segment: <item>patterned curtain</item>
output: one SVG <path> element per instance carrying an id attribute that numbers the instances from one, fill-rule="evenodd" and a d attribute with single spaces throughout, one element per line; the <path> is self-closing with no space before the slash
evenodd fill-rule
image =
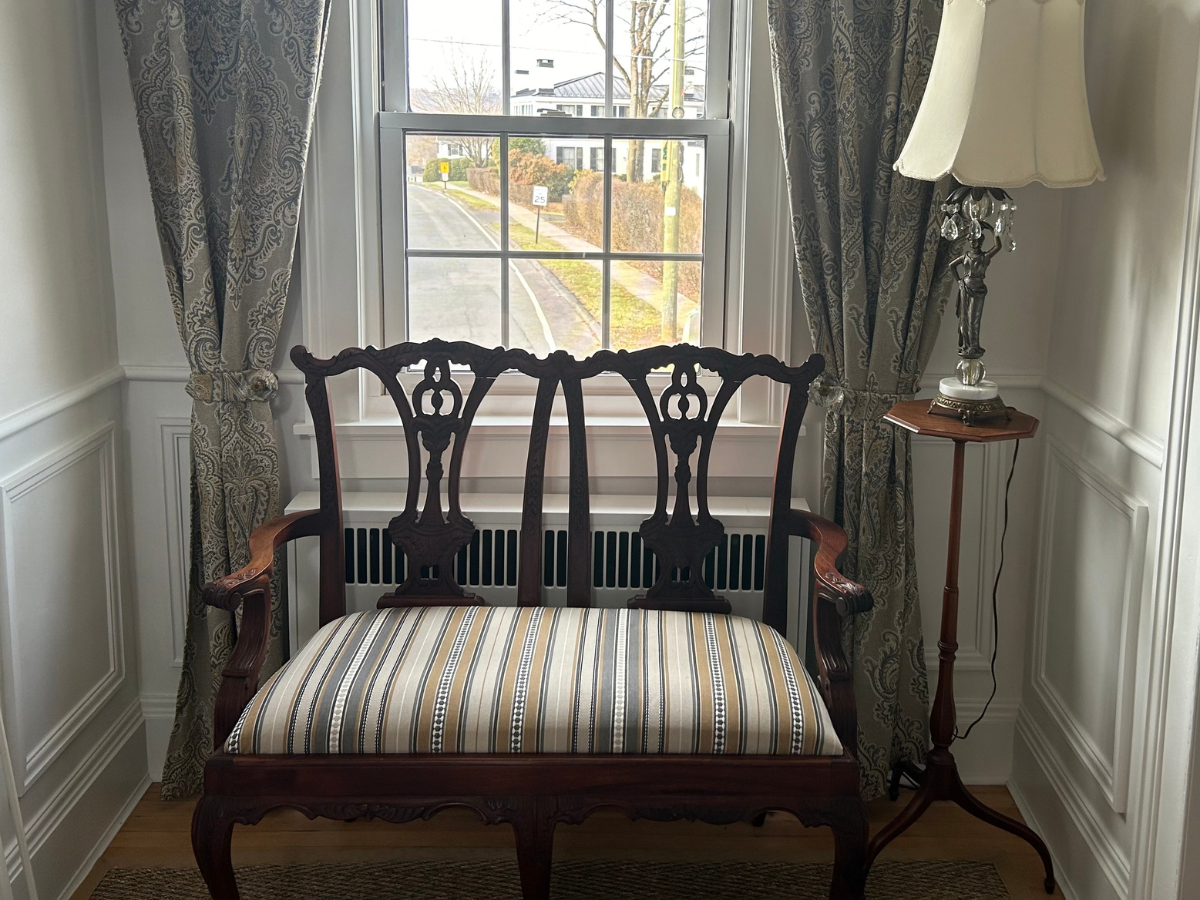
<path id="1" fill-rule="evenodd" d="M 843 571 L 873 592 L 875 610 L 849 621 L 844 643 L 854 671 L 864 796 L 871 798 L 884 793 L 890 768 L 901 758 L 919 764 L 927 744 L 928 691 L 915 565 L 909 435 L 880 419 L 896 401 L 913 398 L 932 349 L 951 282 L 939 249 L 935 204 L 945 187 L 907 179 L 892 168 L 921 101 L 936 43 L 941 5 L 937 0 L 768 0 L 773 65 L 800 284 L 814 346 L 828 361 L 813 397 L 826 408 L 822 512 L 845 527 L 850 540 Z"/>
<path id="2" fill-rule="evenodd" d="M 203 766 L 212 748 L 213 708 L 221 671 L 236 639 L 236 621 L 229 614 L 204 607 L 199 586 L 246 565 L 251 530 L 280 512 L 279 460 L 270 401 L 278 389 L 272 366 L 291 275 L 304 171 L 326 32 L 328 0 L 116 0 L 171 301 L 191 372 L 186 390 L 193 399 L 191 434 L 191 568 L 184 658 L 162 789 L 164 799 L 184 797 L 200 790 Z M 268 673 L 282 661 L 284 625 L 280 591 L 276 590 Z"/>

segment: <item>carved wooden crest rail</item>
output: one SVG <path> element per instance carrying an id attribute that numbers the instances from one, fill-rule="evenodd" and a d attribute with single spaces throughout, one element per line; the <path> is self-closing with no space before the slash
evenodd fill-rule
<path id="1" fill-rule="evenodd" d="M 567 603 L 576 606 L 590 605 L 591 544 L 588 467 L 583 384 L 606 374 L 625 379 L 646 415 L 656 460 L 657 482 L 654 513 L 640 525 L 641 539 L 658 558 L 658 578 L 645 594 L 630 599 L 634 607 L 729 612 L 729 603 L 715 593 L 702 576 L 703 559 L 724 537 L 724 525 L 711 515 L 708 504 L 708 473 L 713 443 L 723 413 L 746 379 L 761 375 L 790 387 L 780 450 L 790 464 L 775 473 L 785 501 L 790 501 L 792 460 L 810 384 L 824 367 L 817 355 L 798 367 L 788 367 L 774 358 L 685 345 L 655 347 L 637 351 L 602 351 L 580 361 L 561 351 L 541 359 L 521 350 L 488 349 L 468 343 L 433 340 L 385 348 L 351 348 L 326 361 L 312 356 L 303 346 L 292 349 L 292 360 L 306 376 L 306 394 L 314 422 L 324 511 L 340 516 L 335 433 L 329 410 L 326 378 L 362 368 L 379 378 L 395 406 L 404 429 L 408 474 L 405 507 L 390 521 L 389 536 L 409 558 L 405 581 L 379 602 L 381 606 L 485 603 L 486 599 L 467 593 L 457 581 L 452 559 L 471 539 L 475 526 L 460 508 L 460 484 L 463 453 L 475 415 L 498 376 L 513 371 L 538 381 L 527 458 L 519 552 L 518 602 L 525 606 L 541 604 L 542 507 L 548 437 L 554 401 L 561 385 L 568 426 L 569 472 Z M 669 380 L 656 398 L 651 383 L 659 373 Z M 341 544 L 330 539 L 327 553 L 342 554 Z M 343 571 L 331 557 L 332 571 Z M 668 503 L 674 481 L 674 503 Z"/>

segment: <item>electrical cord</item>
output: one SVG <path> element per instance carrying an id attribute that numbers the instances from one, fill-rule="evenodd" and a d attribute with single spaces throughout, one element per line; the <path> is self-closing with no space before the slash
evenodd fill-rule
<path id="1" fill-rule="evenodd" d="M 1004 547 L 1009 521 L 1009 494 L 1014 474 L 1020 443 L 1019 439 L 1015 444 L 1012 462 L 1005 488 L 1003 527 L 1000 544 L 1000 556 L 992 593 L 993 647 L 990 664 L 992 687 L 991 693 L 979 715 L 967 728 L 960 734 L 956 725 L 953 737 L 957 740 L 966 740 L 975 726 L 981 722 L 997 692 L 996 662 L 998 651 L 998 588 L 1005 561 Z"/>

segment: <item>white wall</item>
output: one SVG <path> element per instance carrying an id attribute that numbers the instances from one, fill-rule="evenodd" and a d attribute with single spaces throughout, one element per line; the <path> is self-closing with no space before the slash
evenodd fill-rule
<path id="1" fill-rule="evenodd" d="M 1049 333 L 1042 434 L 1041 506 L 1030 592 L 1033 600 L 1028 631 L 1028 656 L 1011 785 L 1028 817 L 1039 827 L 1055 855 L 1065 890 L 1078 897 L 1145 896 L 1144 855 L 1138 850 L 1147 825 L 1138 812 L 1150 799 L 1143 790 L 1159 761 L 1144 754 L 1146 731 L 1157 727 L 1152 674 L 1163 627 L 1153 614 L 1159 559 L 1170 549 L 1155 538 L 1171 510 L 1164 507 L 1164 466 L 1171 424 L 1176 332 L 1182 285 L 1195 115 L 1200 8 L 1190 0 L 1092 0 L 1087 9 L 1086 42 L 1090 106 L 1108 182 L 1064 193 L 1055 298 Z"/>
<path id="2" fill-rule="evenodd" d="M 123 488 L 124 438 L 100 128 L 93 7 L 90 1 L 8 5 L 0 35 L 0 266 L 2 272 L 0 349 L 10 361 L 0 396 L 0 535 L 3 539 L 0 585 L 0 696 L 18 776 L 21 807 L 34 855 L 34 869 L 42 896 L 56 897 L 75 887 L 147 785 L 144 729 L 138 698 L 138 673 Z M 8 869 L 18 869 L 13 824 L 4 816 L 0 829 Z"/>

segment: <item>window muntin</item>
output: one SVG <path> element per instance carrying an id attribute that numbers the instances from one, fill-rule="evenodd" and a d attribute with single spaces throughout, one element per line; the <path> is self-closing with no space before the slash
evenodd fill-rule
<path id="1" fill-rule="evenodd" d="M 435 28 L 423 3 L 384 0 L 384 109 L 379 117 L 384 284 L 384 336 L 387 341 L 428 338 L 429 328 L 446 327 L 443 337 L 586 354 L 600 347 L 643 347 L 670 340 L 722 344 L 728 144 L 727 100 L 707 91 L 705 57 L 722 53 L 706 47 L 707 25 L 714 15 L 728 17 L 728 2 L 686 8 L 684 66 L 674 64 L 673 3 L 590 0 L 477 0 L 452 18 L 501 23 L 499 44 L 491 28 Z M 649 25 L 667 52 L 649 66 L 630 52 L 628 14 L 650 12 Z M 446 308 L 488 302 L 496 308 L 447 318 Z M 579 12 L 613 36 L 610 55 Z M 440 70 L 412 73 L 414 63 L 440 54 Z M 533 184 L 548 188 L 546 206 L 533 206 Z M 531 148 L 537 141 L 543 161 L 531 166 Z M 406 173 L 404 191 L 395 190 L 397 171 Z M 481 86 L 481 72 L 493 76 L 492 87 Z M 475 97 L 474 109 L 451 101 Z M 449 99 L 432 96 L 439 83 Z"/>

